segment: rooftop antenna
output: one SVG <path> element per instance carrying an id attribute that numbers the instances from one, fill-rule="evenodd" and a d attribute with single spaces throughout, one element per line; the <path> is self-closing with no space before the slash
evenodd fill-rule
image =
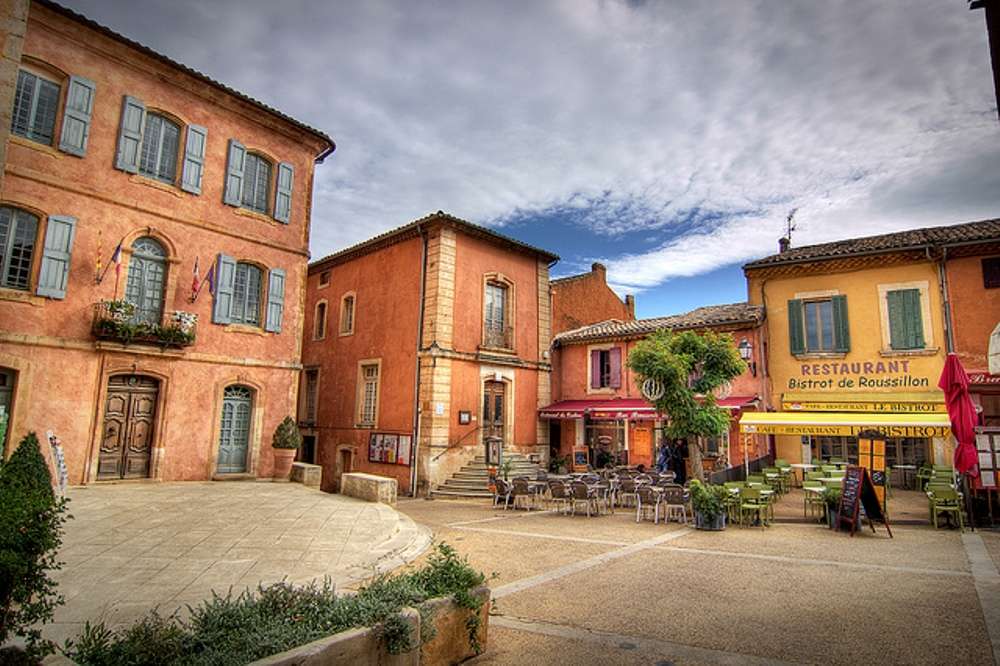
<path id="1" fill-rule="evenodd" d="M 784 236 L 779 239 L 779 253 L 787 252 L 791 246 L 791 239 L 792 233 L 796 228 L 794 218 L 798 208 L 792 208 L 789 212 L 786 218 L 786 232 Z"/>

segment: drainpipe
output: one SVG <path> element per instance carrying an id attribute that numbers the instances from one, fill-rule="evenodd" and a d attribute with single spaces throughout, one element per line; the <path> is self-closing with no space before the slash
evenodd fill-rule
<path id="1" fill-rule="evenodd" d="M 428 239 L 422 227 L 417 223 L 417 230 L 422 240 L 419 311 L 415 363 L 413 422 L 413 429 L 411 453 L 410 494 L 413 498 L 417 497 L 417 477 L 420 419 L 420 355 L 423 345 L 423 329 L 425 305 L 426 277 L 428 246 Z"/>
<path id="2" fill-rule="evenodd" d="M 947 247 L 942 247 L 941 257 L 938 261 L 939 288 L 941 292 L 942 301 L 943 321 L 945 336 L 946 352 L 951 354 L 954 350 L 953 329 L 946 265 L 947 259 Z M 926 250 L 928 259 L 931 259 L 930 246 Z"/>

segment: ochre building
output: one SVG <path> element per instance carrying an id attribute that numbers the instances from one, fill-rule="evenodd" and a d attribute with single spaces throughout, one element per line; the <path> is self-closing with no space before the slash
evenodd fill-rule
<path id="1" fill-rule="evenodd" d="M 548 430 L 538 418 L 538 408 L 551 402 L 549 267 L 557 256 L 440 211 L 312 263 L 309 267 L 303 385 L 299 419 L 306 442 L 302 459 L 323 465 L 323 489 L 336 490 L 343 472 L 362 471 L 397 478 L 401 492 L 431 491 L 483 450 L 487 440 L 494 439 L 508 451 L 546 454 Z"/>
<path id="2" fill-rule="evenodd" d="M 10 417 L 5 452 L 28 431 L 52 432 L 63 442 L 70 483 L 128 479 L 184 480 L 271 475 L 271 439 L 276 424 L 296 411 L 314 163 L 335 149 L 328 136 L 64 8 L 38 0 L 15 4 L 10 16 L 26 15 L 22 41 L 12 30 L 0 72 L 4 77 L 5 156 L 0 204 L 0 410 Z M 196 264 L 203 288 L 192 303 Z"/>

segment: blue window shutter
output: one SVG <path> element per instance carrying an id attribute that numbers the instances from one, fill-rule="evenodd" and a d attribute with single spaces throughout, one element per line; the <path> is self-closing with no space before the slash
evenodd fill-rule
<path id="1" fill-rule="evenodd" d="M 68 216 L 51 215 L 48 219 L 36 294 L 56 299 L 64 299 L 66 294 L 73 241 L 75 236 L 76 218 Z"/>
<path id="2" fill-rule="evenodd" d="M 223 200 L 226 205 L 240 206 L 245 177 L 244 172 L 246 156 L 246 149 L 241 143 L 234 139 L 229 139 L 227 165 Z"/>
<path id="3" fill-rule="evenodd" d="M 834 329 L 834 351 L 846 353 L 850 351 L 850 344 L 849 327 L 847 305 L 847 297 L 844 295 L 836 295 L 831 297 Z"/>
<path id="4" fill-rule="evenodd" d="M 93 109 L 96 86 L 93 81 L 74 75 L 69 78 L 59 149 L 64 152 L 81 157 L 85 157 Z"/>
<path id="5" fill-rule="evenodd" d="M 217 258 L 216 269 L 216 287 L 213 308 L 213 323 L 220 324 L 229 324 L 231 320 L 231 314 L 235 284 L 236 262 L 234 258 L 220 253 Z"/>
<path id="6" fill-rule="evenodd" d="M 284 270 L 275 268 L 270 270 L 269 275 L 268 286 L 267 307 L 265 325 L 265 330 L 270 332 L 281 333 L 284 303 L 285 279 L 286 275 Z"/>
<path id="7" fill-rule="evenodd" d="M 187 129 L 180 189 L 195 194 L 200 194 L 201 190 L 204 161 L 207 139 L 207 128 L 196 125 L 189 125 Z"/>
<path id="8" fill-rule="evenodd" d="M 290 215 L 292 199 L 293 179 L 294 170 L 291 164 L 283 162 L 278 164 L 277 184 L 275 197 L 274 210 L 274 218 L 279 221 L 288 224 L 290 221 Z"/>
<path id="9" fill-rule="evenodd" d="M 142 142 L 142 136 L 145 123 L 145 106 L 141 101 L 133 97 L 125 96 L 123 102 L 122 114 L 120 123 L 118 144 L 115 167 L 119 169 L 131 173 L 138 173 Z"/>
<path id="10" fill-rule="evenodd" d="M 787 308 L 789 328 L 790 354 L 801 354 L 805 353 L 805 342 L 804 321 L 803 304 L 800 299 L 792 299 L 787 302 Z"/>

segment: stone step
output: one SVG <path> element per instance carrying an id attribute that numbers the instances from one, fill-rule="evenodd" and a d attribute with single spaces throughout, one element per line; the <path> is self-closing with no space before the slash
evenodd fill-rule
<path id="1" fill-rule="evenodd" d="M 472 491 L 453 491 L 438 489 L 431 492 L 432 496 L 443 499 L 450 498 L 492 498 L 492 494 L 487 491 L 478 492 Z"/>
<path id="2" fill-rule="evenodd" d="M 438 488 L 452 490 L 483 490 L 488 489 L 488 484 L 485 480 L 477 482 L 466 482 L 449 479 Z"/>

